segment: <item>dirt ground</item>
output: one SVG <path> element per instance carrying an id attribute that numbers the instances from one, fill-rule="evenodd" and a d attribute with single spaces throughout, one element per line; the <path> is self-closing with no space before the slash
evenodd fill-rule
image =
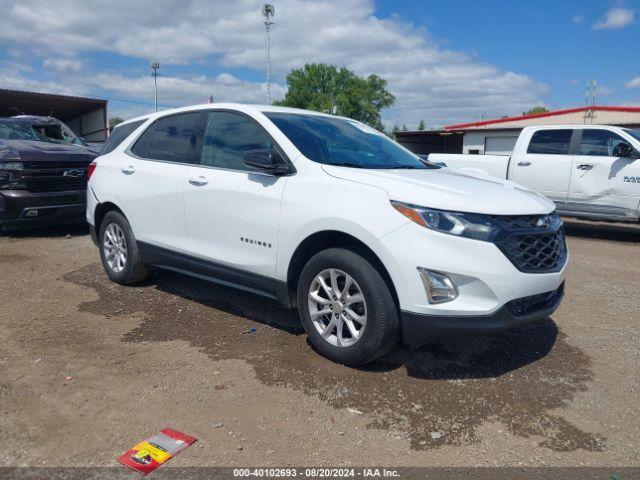
<path id="1" fill-rule="evenodd" d="M 367 369 L 353 369 L 333 364 L 313 352 L 293 314 L 262 298 L 169 273 L 156 273 L 140 287 L 122 287 L 109 282 L 100 265 L 96 248 L 82 228 L 0 237 L 0 466 L 114 466 L 118 456 L 134 444 L 166 426 L 197 436 L 198 442 L 172 460 L 172 466 L 332 466 L 355 465 L 417 466 L 640 466 L 640 228 L 571 222 L 567 225 L 571 257 L 564 303 L 553 318 L 497 336 L 435 343 L 414 351 L 399 348 Z"/>

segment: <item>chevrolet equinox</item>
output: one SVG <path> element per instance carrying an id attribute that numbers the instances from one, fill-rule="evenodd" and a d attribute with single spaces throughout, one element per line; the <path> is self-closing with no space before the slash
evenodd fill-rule
<path id="1" fill-rule="evenodd" d="M 291 108 L 219 103 L 163 111 L 127 121 L 114 129 L 101 155 L 89 167 L 87 217 L 107 275 L 114 283 L 131 284 L 144 280 L 151 267 L 179 272 L 278 300 L 287 307 L 297 308 L 306 333 L 317 351 L 336 362 L 358 366 L 384 355 L 400 340 L 413 347 L 443 337 L 497 332 L 550 315 L 562 301 L 567 250 L 561 221 L 552 201 L 506 180 L 458 173 L 424 161 L 366 124 L 347 118 Z"/>

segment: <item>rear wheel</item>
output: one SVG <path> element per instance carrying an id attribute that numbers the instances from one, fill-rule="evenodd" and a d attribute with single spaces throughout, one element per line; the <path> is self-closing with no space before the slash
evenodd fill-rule
<path id="1" fill-rule="evenodd" d="M 303 269 L 298 284 L 298 306 L 302 322 L 312 344 L 321 354 L 334 361 L 349 365 L 361 365 L 372 361 L 388 352 L 396 343 L 398 336 L 398 312 L 389 287 L 378 271 L 364 258 L 353 251 L 341 248 L 331 248 L 317 254 L 309 260 Z"/>
<path id="2" fill-rule="evenodd" d="M 109 277 L 112 281 L 122 284 L 133 284 L 144 280 L 148 275 L 148 268 L 140 261 L 138 247 L 129 223 L 123 215 L 116 211 L 110 211 L 105 216 L 100 226 L 99 243 L 100 253 L 103 266 Z"/>

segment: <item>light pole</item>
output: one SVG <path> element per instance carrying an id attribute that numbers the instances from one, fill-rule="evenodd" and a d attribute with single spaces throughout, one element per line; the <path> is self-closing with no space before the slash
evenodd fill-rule
<path id="1" fill-rule="evenodd" d="M 155 109 L 156 113 L 158 111 L 157 78 L 158 74 L 157 72 L 160 67 L 160 66 L 159 62 L 155 61 L 151 63 L 152 74 L 154 78 L 154 89 L 155 93 L 154 98 Z"/>
<path id="2" fill-rule="evenodd" d="M 271 104 L 270 74 L 270 28 L 273 23 L 271 19 L 275 14 L 275 7 L 271 4 L 265 3 L 262 8 L 262 14 L 265 19 L 264 21 L 266 37 L 266 66 L 267 88 L 267 96 L 268 104 Z"/>

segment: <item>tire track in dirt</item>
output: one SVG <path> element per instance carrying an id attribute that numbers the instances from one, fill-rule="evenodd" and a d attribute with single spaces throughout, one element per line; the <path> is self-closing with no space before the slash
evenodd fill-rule
<path id="1" fill-rule="evenodd" d="M 445 445 L 462 445 L 479 442 L 476 431 L 485 421 L 500 422 L 511 433 L 522 437 L 541 436 L 540 445 L 556 451 L 604 450 L 604 437 L 583 431 L 552 411 L 568 406 L 578 392 L 584 392 L 593 377 L 590 358 L 570 343 L 552 320 L 527 325 L 493 337 L 471 338 L 431 344 L 414 351 L 400 348 L 364 369 L 351 369 L 328 361 L 312 351 L 294 312 L 284 310 L 276 303 L 242 292 L 167 272 L 155 273 L 144 286 L 124 287 L 109 282 L 100 265 L 94 264 L 65 275 L 64 280 L 96 290 L 100 299 L 80 304 L 81 310 L 115 319 L 118 315 L 135 313 L 143 315 L 142 323 L 123 337 L 125 342 L 155 342 L 184 340 L 214 359 L 242 359 L 251 364 L 261 383 L 288 388 L 316 396 L 333 407 L 356 409 L 369 417 L 371 428 L 402 430 L 409 436 L 413 449 L 422 450 Z"/>

